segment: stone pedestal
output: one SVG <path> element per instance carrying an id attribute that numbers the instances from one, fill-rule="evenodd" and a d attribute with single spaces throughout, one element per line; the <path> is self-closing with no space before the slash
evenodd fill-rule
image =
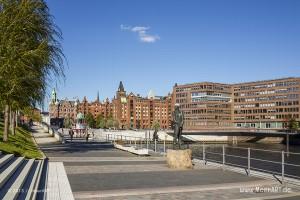
<path id="1" fill-rule="evenodd" d="M 169 149 L 168 151 L 167 149 L 167 163 L 169 167 L 169 168 L 182 169 L 192 169 L 193 165 L 192 164 L 192 152 L 190 149 L 182 150 L 173 150 Z"/>

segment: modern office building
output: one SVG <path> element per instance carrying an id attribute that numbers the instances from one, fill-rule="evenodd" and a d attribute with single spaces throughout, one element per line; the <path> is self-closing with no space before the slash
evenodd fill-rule
<path id="1" fill-rule="evenodd" d="M 180 109 L 183 111 L 185 120 L 184 125 L 184 129 L 201 129 L 205 128 L 228 127 L 232 127 L 232 90 L 230 85 L 226 84 L 215 83 L 209 82 L 200 82 L 191 84 L 179 85 L 175 84 L 173 88 L 173 93 L 174 103 L 180 104 Z"/>
<path id="2" fill-rule="evenodd" d="M 284 78 L 286 79 L 281 79 L 261 81 L 242 83 L 232 85 L 233 93 L 233 107 L 234 111 L 233 116 L 233 122 L 235 127 L 269 128 L 274 129 L 281 129 L 287 126 L 288 121 L 293 118 L 299 121 L 300 108 L 299 104 L 300 96 L 300 78 Z"/>
<path id="3" fill-rule="evenodd" d="M 205 82 L 181 85 L 176 84 L 173 88 L 173 98 L 175 103 L 179 103 L 181 108 L 185 115 L 185 129 L 225 128 L 236 128 L 240 127 L 247 128 L 256 128 L 279 129 L 285 128 L 289 120 L 293 118 L 298 121 L 300 120 L 300 78 L 285 78 L 281 79 L 251 82 L 235 84 L 225 84 Z"/>

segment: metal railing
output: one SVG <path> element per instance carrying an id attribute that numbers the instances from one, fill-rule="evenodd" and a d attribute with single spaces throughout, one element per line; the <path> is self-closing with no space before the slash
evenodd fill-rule
<path id="1" fill-rule="evenodd" d="M 286 182 L 287 177 L 300 181 L 300 153 L 281 151 L 252 148 L 237 147 L 225 145 L 212 145 L 203 143 L 191 147 L 193 151 L 193 158 L 197 158 L 203 161 L 204 165 L 208 162 L 217 163 L 224 167 L 228 166 L 237 167 L 244 170 L 249 177 L 253 171 L 270 174 L 277 178 L 282 183 Z M 154 141 L 150 138 L 130 136 L 106 133 L 102 136 L 102 140 L 113 142 L 118 141 L 122 141 L 126 145 L 131 145 L 138 149 L 141 148 L 146 148 L 155 152 L 162 153 L 166 153 L 167 149 L 172 148 L 172 145 L 167 144 L 166 140 Z"/>
<path id="2" fill-rule="evenodd" d="M 208 161 L 211 162 L 218 163 L 224 166 L 226 165 L 245 169 L 248 176 L 251 176 L 251 171 L 264 172 L 275 176 L 280 176 L 280 182 L 285 182 L 285 179 L 288 178 L 300 179 L 300 153 L 289 152 L 259 149 L 252 148 L 234 147 L 230 146 L 222 145 L 222 148 L 211 147 L 210 145 L 202 144 L 202 151 L 196 154 L 195 158 L 200 158 L 205 165 Z M 292 163 L 293 160 L 299 163 Z"/>
<path id="3" fill-rule="evenodd" d="M 96 139 L 108 142 L 113 142 L 120 141 L 124 142 L 125 145 L 131 145 L 138 149 L 147 148 L 145 149 L 153 150 L 153 152 L 164 153 L 165 153 L 168 147 L 167 146 L 167 141 L 165 140 L 155 140 L 145 137 L 140 137 L 123 135 L 107 133 L 104 133 L 97 136 L 96 135 Z"/>

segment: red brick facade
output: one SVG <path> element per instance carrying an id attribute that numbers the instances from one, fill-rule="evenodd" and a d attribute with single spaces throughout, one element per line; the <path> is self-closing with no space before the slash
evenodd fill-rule
<path id="1" fill-rule="evenodd" d="M 171 109 L 172 100 L 171 95 L 164 97 L 159 97 L 151 96 L 153 97 L 144 98 L 138 95 L 134 95 L 133 93 L 128 94 L 127 95 L 122 83 L 121 81 L 118 90 L 115 97 L 110 102 L 108 98 L 102 102 L 99 101 L 99 96 L 94 102 L 90 102 L 84 97 L 82 102 L 77 101 L 62 100 L 58 101 L 57 99 L 51 101 L 49 107 L 49 111 L 51 118 L 60 117 L 64 118 L 69 117 L 75 120 L 77 113 L 81 113 L 85 115 L 90 112 L 95 118 L 99 115 L 101 115 L 106 118 L 110 116 L 117 120 L 120 128 L 128 128 L 147 129 L 152 128 L 153 122 L 157 121 L 162 129 L 166 129 L 170 128 L 171 124 Z"/>

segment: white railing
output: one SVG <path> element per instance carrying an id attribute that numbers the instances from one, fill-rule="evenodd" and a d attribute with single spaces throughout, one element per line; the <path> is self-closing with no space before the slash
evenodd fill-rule
<path id="1" fill-rule="evenodd" d="M 147 149 L 152 150 L 155 152 L 163 152 L 165 153 L 167 148 L 166 147 L 166 140 L 160 140 L 162 141 L 154 140 L 154 142 L 151 138 L 143 137 L 130 136 L 107 133 L 105 133 L 97 136 L 96 135 L 96 139 L 104 141 L 111 142 L 121 141 L 125 143 L 127 145 L 131 145 L 138 149 L 146 148 Z M 162 149 L 158 149 L 158 143 L 162 143 L 163 145 Z"/>

